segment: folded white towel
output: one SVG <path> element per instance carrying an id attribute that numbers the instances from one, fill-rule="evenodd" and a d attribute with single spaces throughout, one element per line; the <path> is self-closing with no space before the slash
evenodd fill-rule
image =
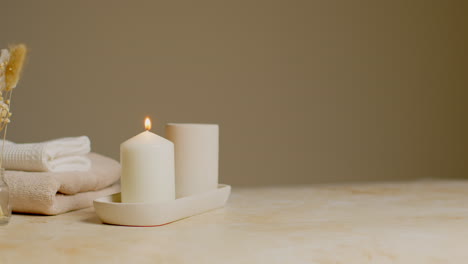
<path id="1" fill-rule="evenodd" d="M 3 161 L 3 167 L 8 170 L 36 171 L 41 172 L 49 171 L 53 172 L 70 171 L 86 171 L 90 169 L 91 165 L 90 159 L 86 156 L 90 151 L 90 142 L 89 138 L 85 136 L 77 137 L 62 138 L 39 143 L 17 144 L 7 141 L 5 145 Z"/>

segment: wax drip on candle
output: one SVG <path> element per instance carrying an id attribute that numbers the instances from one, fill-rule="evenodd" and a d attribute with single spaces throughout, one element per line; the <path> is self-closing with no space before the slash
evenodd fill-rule
<path id="1" fill-rule="evenodd" d="M 149 117 L 146 117 L 145 119 L 144 126 L 145 124 L 145 128 L 148 132 L 151 128 L 151 121 Z"/>

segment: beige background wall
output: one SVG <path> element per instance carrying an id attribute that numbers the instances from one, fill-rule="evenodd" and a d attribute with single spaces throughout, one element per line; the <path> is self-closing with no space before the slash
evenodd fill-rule
<path id="1" fill-rule="evenodd" d="M 12 1 L 0 0 L 0 47 L 12 42 L 24 42 L 32 48 L 24 77 L 14 95 L 13 107 L 14 119 L 9 131 L 9 138 L 19 142 L 39 141 L 65 136 L 87 135 L 91 137 L 94 150 L 118 159 L 120 142 L 142 131 L 143 116 L 150 115 L 155 123 L 154 132 L 162 134 L 166 122 L 194 122 L 219 123 L 221 127 L 221 182 L 235 184 L 291 184 L 333 181 L 401 179 L 436 177 L 468 177 L 468 74 L 467 1 L 237 1 Z"/>

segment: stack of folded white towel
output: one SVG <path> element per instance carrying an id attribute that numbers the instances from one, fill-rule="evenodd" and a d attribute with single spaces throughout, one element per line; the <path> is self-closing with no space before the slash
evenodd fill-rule
<path id="1" fill-rule="evenodd" d="M 90 141 L 88 137 L 63 138 L 39 143 L 17 144 L 7 141 L 4 148 L 3 166 L 6 170 L 5 179 L 10 189 L 11 206 L 14 212 L 54 215 L 91 206 L 94 199 L 120 191 L 119 182 L 121 168 L 118 162 L 98 154 L 90 152 Z"/>

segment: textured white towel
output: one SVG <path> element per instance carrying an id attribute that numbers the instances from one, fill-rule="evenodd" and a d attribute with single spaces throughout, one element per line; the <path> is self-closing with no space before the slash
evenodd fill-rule
<path id="1" fill-rule="evenodd" d="M 44 172 L 48 171 L 52 172 L 75 171 L 86 171 L 90 169 L 91 163 L 89 159 L 86 155 L 90 152 L 90 142 L 89 138 L 85 136 L 77 137 L 62 138 L 39 143 L 17 144 L 7 141 L 5 144 L 3 163 L 4 168 L 8 170 L 14 170 L 31 171 Z"/>

